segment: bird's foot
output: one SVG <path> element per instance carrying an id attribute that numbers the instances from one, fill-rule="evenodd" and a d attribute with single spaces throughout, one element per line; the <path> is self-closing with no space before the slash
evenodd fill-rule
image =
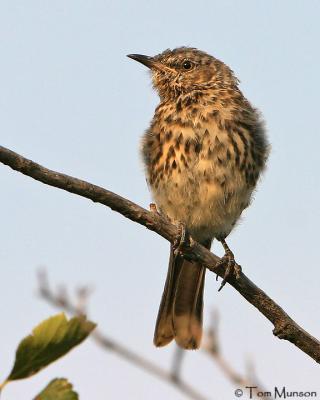
<path id="1" fill-rule="evenodd" d="M 178 233 L 176 236 L 172 245 L 173 247 L 174 255 L 179 255 L 182 253 L 182 249 L 185 247 L 189 246 L 190 242 L 190 236 L 184 224 L 180 222 L 177 223 L 174 221 L 167 215 L 160 212 L 155 203 L 150 203 L 149 208 L 152 213 L 160 215 L 165 219 L 171 223 L 176 225 L 178 229 Z"/>
<path id="2" fill-rule="evenodd" d="M 240 278 L 241 270 L 241 266 L 236 263 L 234 255 L 223 239 L 221 242 L 223 245 L 225 250 L 225 254 L 218 262 L 216 266 L 216 267 L 223 266 L 225 267 L 225 273 L 222 282 L 218 291 L 221 291 L 227 282 L 228 278 L 233 275 L 238 279 Z"/>
<path id="3" fill-rule="evenodd" d="M 164 213 L 159 209 L 155 203 L 150 203 L 149 205 L 149 209 L 151 213 L 156 214 L 160 216 L 168 222 L 174 224 L 174 222 L 168 215 Z"/>
<path id="4" fill-rule="evenodd" d="M 160 213 L 155 203 L 150 203 L 149 208 L 150 208 L 150 212 L 157 213 L 155 214 L 160 214 Z"/>
<path id="5" fill-rule="evenodd" d="M 174 255 L 181 255 L 182 251 L 182 249 L 189 246 L 190 244 L 190 236 L 184 224 L 180 222 L 178 225 L 178 229 L 179 231 L 173 243 L 173 247 Z"/>

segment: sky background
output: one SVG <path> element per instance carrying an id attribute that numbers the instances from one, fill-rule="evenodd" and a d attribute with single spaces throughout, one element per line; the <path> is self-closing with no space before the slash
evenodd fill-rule
<path id="1" fill-rule="evenodd" d="M 2 0 L 0 4 L 0 144 L 52 169 L 95 183 L 148 207 L 150 200 L 138 151 L 140 137 L 149 124 L 158 101 L 145 68 L 125 57 L 127 53 L 157 54 L 165 49 L 183 45 L 197 46 L 227 63 L 241 80 L 241 89 L 251 102 L 263 112 L 272 146 L 268 167 L 250 208 L 245 212 L 241 223 L 229 238 L 229 243 L 245 273 L 311 334 L 320 338 L 320 262 L 318 257 L 320 212 L 319 158 L 320 138 L 319 115 L 320 23 L 320 1 L 248 1 L 164 1 Z M 161 366 L 170 368 L 174 345 L 157 350 L 152 343 L 154 326 L 167 268 L 168 244 L 164 239 L 102 206 L 68 193 L 42 184 L 0 165 L 1 202 L 0 217 L 1 302 L 0 311 L 2 317 L 0 378 L 4 379 L 12 366 L 16 345 L 37 323 L 58 311 L 42 301 L 37 294 L 36 270 L 41 266 L 46 267 L 53 288 L 65 283 L 72 293 L 77 286 L 89 284 L 94 290 L 89 305 L 91 319 L 97 322 L 102 331 Z M 247 357 L 254 361 L 257 374 L 266 389 L 285 386 L 289 390 L 320 391 L 319 365 L 291 344 L 273 337 L 271 324 L 229 285 L 220 293 L 216 292 L 219 286 L 212 274 L 207 274 L 204 314 L 206 327 L 214 308 L 221 314 L 220 334 L 223 354 L 236 370 L 243 374 Z M 2 400 L 31 399 L 48 381 L 57 376 L 67 377 L 83 399 L 166 399 L 183 400 L 184 396 L 168 385 L 134 367 L 113 354 L 104 352 L 89 339 L 70 354 L 31 379 L 10 384 L 3 392 Z M 187 353 L 183 365 L 183 377 L 212 400 L 233 400 L 235 387 L 202 351 Z M 214 251 L 222 255 L 221 245 L 214 243 Z"/>

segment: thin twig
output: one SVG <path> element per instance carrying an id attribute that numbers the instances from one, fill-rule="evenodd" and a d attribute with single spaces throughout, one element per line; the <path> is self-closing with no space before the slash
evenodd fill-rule
<path id="1" fill-rule="evenodd" d="M 216 362 L 220 369 L 231 382 L 236 385 L 243 388 L 252 388 L 252 395 L 258 398 L 262 397 L 257 394 L 267 392 L 255 377 L 253 380 L 253 374 L 249 377 L 243 376 L 234 370 L 234 369 L 230 364 L 224 357 L 221 351 L 221 347 L 219 337 L 219 316 L 217 311 L 215 310 L 212 315 L 211 322 L 210 326 L 205 336 L 204 341 L 202 348 L 208 356 Z M 273 397 L 269 396 L 268 395 L 268 399 L 273 400 Z"/>
<path id="2" fill-rule="evenodd" d="M 100 346 L 104 349 L 113 352 L 137 367 L 154 376 L 168 383 L 184 394 L 192 400 L 208 400 L 208 399 L 179 377 L 178 380 L 173 372 L 169 372 L 150 361 L 142 357 L 137 353 L 129 349 L 118 342 L 102 333 L 97 327 L 91 334 L 90 337 Z M 73 315 L 78 315 L 83 313 L 79 309 L 78 305 L 73 305 L 68 296 L 67 291 L 60 291 L 56 294 L 54 294 L 49 285 L 46 273 L 42 270 L 38 275 L 40 296 L 49 303 L 54 306 L 65 310 Z"/>
<path id="3" fill-rule="evenodd" d="M 0 161 L 15 170 L 20 172 L 48 185 L 59 188 L 103 204 L 120 213 L 126 217 L 154 231 L 172 243 L 174 242 L 179 233 L 178 227 L 174 225 L 166 218 L 155 212 L 150 212 L 130 201 L 105 189 L 82 180 L 50 170 L 10 150 L 0 146 Z M 273 332 L 278 338 L 288 340 L 319 363 L 320 359 L 320 342 L 302 328 L 277 304 L 265 293 L 252 282 L 243 272 L 238 277 L 230 276 L 227 281 L 249 302 L 257 308 L 274 326 Z M 219 258 L 190 238 L 190 245 L 182 249 L 184 257 L 196 260 L 223 278 L 225 270 L 223 266 L 215 267 Z"/>
<path id="4" fill-rule="evenodd" d="M 91 338 L 106 351 L 113 351 L 119 356 L 123 358 L 144 370 L 171 384 L 175 383 L 175 386 L 189 397 L 197 399 L 193 390 L 188 384 L 187 388 L 181 377 L 181 371 L 183 359 L 185 351 L 176 345 L 171 372 L 167 372 L 154 364 L 146 360 L 136 353 L 119 344 L 96 329 L 91 335 Z M 237 373 L 224 358 L 221 351 L 218 329 L 219 313 L 215 310 L 212 315 L 211 324 L 206 334 L 201 348 L 218 366 L 230 381 L 238 387 L 250 387 L 253 396 L 259 397 L 258 392 L 266 392 L 256 378 L 246 378 Z M 58 290 L 55 295 L 50 287 L 45 269 L 38 273 L 39 291 L 41 297 L 55 307 L 62 308 L 74 315 L 84 314 L 88 304 L 88 295 L 91 291 L 85 286 L 77 290 L 75 303 L 71 302 L 65 286 L 60 286 L 59 288 L 63 287 L 64 291 Z M 250 366 L 251 375 L 253 376 L 253 365 Z M 78 304 L 82 304 L 83 308 L 79 309 Z"/>

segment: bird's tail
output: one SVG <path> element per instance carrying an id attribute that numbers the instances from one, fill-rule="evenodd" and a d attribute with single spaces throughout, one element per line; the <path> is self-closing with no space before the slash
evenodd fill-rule
<path id="1" fill-rule="evenodd" d="M 169 265 L 167 276 L 157 319 L 154 336 L 154 344 L 157 346 L 164 346 L 174 339 L 181 348 L 188 349 L 197 349 L 200 345 L 202 334 L 203 295 L 205 276 L 205 267 L 197 263 L 189 261 L 176 254 L 175 256 L 171 245 Z M 210 245 L 205 246 L 210 248 Z"/>

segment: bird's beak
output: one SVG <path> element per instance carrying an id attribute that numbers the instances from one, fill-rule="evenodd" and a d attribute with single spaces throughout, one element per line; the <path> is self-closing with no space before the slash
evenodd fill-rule
<path id="1" fill-rule="evenodd" d="M 137 54 L 130 54 L 126 56 L 128 57 L 143 64 L 144 65 L 153 70 L 156 70 L 165 73 L 175 73 L 174 69 L 170 68 L 154 58 L 149 56 Z"/>
<path id="2" fill-rule="evenodd" d="M 153 58 L 153 57 L 148 56 L 144 55 L 136 54 L 130 54 L 126 56 L 132 59 L 141 63 L 151 69 L 153 67 L 157 64 L 156 63 Z"/>

